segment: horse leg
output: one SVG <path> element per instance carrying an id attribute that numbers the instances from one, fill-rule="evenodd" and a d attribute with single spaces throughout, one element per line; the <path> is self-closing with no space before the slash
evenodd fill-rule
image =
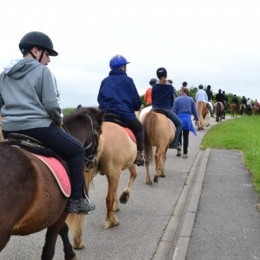
<path id="1" fill-rule="evenodd" d="M 116 200 L 116 196 L 121 172 L 119 171 L 118 173 L 114 173 L 109 175 L 107 175 L 108 183 L 108 191 L 106 199 L 107 215 L 104 225 L 105 229 L 111 228 L 111 227 L 119 225 L 119 223 L 114 213 L 114 204 Z"/>
<path id="2" fill-rule="evenodd" d="M 136 168 L 134 164 L 132 165 L 131 165 L 129 169 L 130 175 L 129 182 L 128 180 L 127 186 L 124 190 L 121 196 L 120 197 L 120 202 L 123 204 L 128 203 L 126 202 L 130 199 L 129 198 L 132 188 L 133 184 L 137 176 Z"/>
<path id="3" fill-rule="evenodd" d="M 146 178 L 145 183 L 149 185 L 152 185 L 153 183 L 150 176 L 150 163 L 149 162 L 145 165 L 146 171 Z"/>
<path id="4" fill-rule="evenodd" d="M 166 153 L 167 153 L 167 149 L 166 147 L 164 154 L 162 156 L 162 164 L 161 173 L 160 177 L 165 177 L 165 172 L 164 168 L 166 159 L 167 158 Z"/>
<path id="5" fill-rule="evenodd" d="M 69 240 L 68 232 L 69 232 L 68 226 L 65 222 L 59 233 L 63 242 L 64 257 L 66 260 L 75 259 L 76 255 L 73 250 L 72 246 Z"/>
<path id="6" fill-rule="evenodd" d="M 83 249 L 84 247 L 84 245 L 82 241 L 82 233 L 83 225 L 85 220 L 85 216 L 84 215 L 76 214 L 69 214 L 69 215 L 66 220 L 66 222 L 69 227 L 70 232 L 72 233 L 73 241 L 73 247 L 78 250 Z"/>
<path id="7" fill-rule="evenodd" d="M 155 156 L 155 160 L 156 172 L 154 178 L 154 182 L 156 183 L 158 182 L 158 178 L 161 176 L 162 164 L 163 149 L 160 146 L 156 151 Z"/>
<path id="8" fill-rule="evenodd" d="M 63 227 L 67 215 L 65 212 L 61 217 L 56 223 L 51 226 L 47 228 L 47 230 L 45 238 L 45 242 L 42 252 L 41 260 L 48 260 L 53 259 L 54 254 L 55 252 L 55 248 L 57 237 L 59 233 Z"/>

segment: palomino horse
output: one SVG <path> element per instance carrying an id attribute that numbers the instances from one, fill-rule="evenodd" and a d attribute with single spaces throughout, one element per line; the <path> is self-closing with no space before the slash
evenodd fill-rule
<path id="1" fill-rule="evenodd" d="M 62 193 L 50 169 L 40 159 L 30 152 L 16 146 L 11 146 L 5 141 L 0 143 L 0 191 L 1 195 L 0 204 L 0 251 L 5 247 L 12 235 L 28 235 L 42 230 L 47 228 L 44 247 L 43 247 L 41 259 L 48 260 L 53 258 L 55 251 L 55 246 L 58 234 L 60 234 L 62 238 L 64 246 L 65 259 L 74 259 L 75 255 L 69 242 L 68 237 L 68 228 L 65 222 L 68 214 L 65 210 L 68 198 Z M 104 116 L 99 112 L 92 115 L 91 110 L 85 110 L 80 113 L 74 113 L 70 120 L 73 120 L 73 128 L 82 133 L 82 127 L 85 131 L 79 136 L 83 144 L 88 145 L 92 141 L 91 128 L 94 124 L 94 129 L 99 136 L 101 129 L 101 116 Z"/>
<path id="2" fill-rule="evenodd" d="M 176 130 L 175 126 L 170 119 L 166 117 L 166 115 L 154 111 L 150 111 L 142 118 L 142 122 L 144 129 L 145 134 L 144 143 L 145 151 L 145 155 L 148 160 L 146 167 L 146 184 L 151 185 L 152 183 L 150 176 L 149 167 L 152 162 L 153 156 L 153 147 L 157 148 L 156 149 L 155 154 L 155 163 L 156 173 L 154 177 L 154 182 L 158 182 L 158 177 L 165 177 L 165 172 L 164 168 L 165 164 L 167 150 L 170 143 L 174 139 Z"/>
<path id="3" fill-rule="evenodd" d="M 87 172 L 88 178 L 85 182 L 89 183 L 98 172 L 107 177 L 108 185 L 108 190 L 106 198 L 107 215 L 104 224 L 105 229 L 117 226 L 119 222 L 114 213 L 114 212 L 119 210 L 117 194 L 121 174 L 123 170 L 128 169 L 130 173 L 130 177 L 126 187 L 120 197 L 119 201 L 124 204 L 128 201 L 132 188 L 134 182 L 137 175 L 136 168 L 134 162 L 136 157 L 137 149 L 136 144 L 122 126 L 112 122 L 103 122 L 102 127 L 102 133 L 100 137 L 100 141 L 98 150 L 97 163 L 96 167 Z M 72 215 L 68 218 L 67 222 L 70 228 L 73 232 L 74 248 L 80 249 L 84 247 L 82 240 L 82 230 L 85 217 L 81 215 Z"/>
<path id="4" fill-rule="evenodd" d="M 210 113 L 208 108 L 208 104 L 207 103 L 202 101 L 199 101 L 196 103 L 197 109 L 199 120 L 197 129 L 200 130 L 204 130 L 205 125 L 207 128 L 210 124 L 209 119 L 210 121 Z"/>
<path id="5" fill-rule="evenodd" d="M 221 122 L 223 118 L 224 120 L 225 118 L 225 108 L 223 103 L 221 102 L 216 102 L 215 105 L 216 121 L 217 122 Z"/>
<path id="6" fill-rule="evenodd" d="M 231 106 L 231 116 L 233 117 L 237 117 L 238 111 L 238 105 L 236 103 L 232 103 Z"/>

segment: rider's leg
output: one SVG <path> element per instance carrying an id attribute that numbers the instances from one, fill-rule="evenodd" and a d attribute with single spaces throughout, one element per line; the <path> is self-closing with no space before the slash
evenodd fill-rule
<path id="1" fill-rule="evenodd" d="M 183 150 L 183 154 L 185 155 L 188 155 L 188 151 L 189 139 L 189 130 L 184 129 L 183 132 L 183 148 L 184 146 Z"/>
<path id="2" fill-rule="evenodd" d="M 182 129 L 182 123 L 178 116 L 172 111 L 168 111 L 167 109 L 168 115 L 168 116 L 174 124 L 176 128 L 176 131 L 174 140 L 170 143 L 169 148 L 172 149 L 178 149 L 178 150 L 180 149 L 179 145 L 179 141 Z"/>
<path id="3" fill-rule="evenodd" d="M 137 156 L 135 162 L 138 166 L 144 165 L 145 163 L 145 159 L 143 155 L 144 145 L 144 134 L 143 127 L 140 121 L 137 118 L 133 120 L 128 122 L 128 126 L 133 132 L 136 138 L 137 146 Z"/>

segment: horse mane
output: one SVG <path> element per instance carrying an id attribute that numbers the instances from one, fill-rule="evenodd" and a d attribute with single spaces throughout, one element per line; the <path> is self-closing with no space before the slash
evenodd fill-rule
<path id="1" fill-rule="evenodd" d="M 84 125 L 89 119 L 89 115 L 95 124 L 94 127 L 97 131 L 101 131 L 101 126 L 103 121 L 104 113 L 104 112 L 100 110 L 96 107 L 84 107 L 78 106 L 77 109 L 66 115 L 64 117 L 63 121 L 66 126 L 67 127 L 73 123 L 74 122 L 78 122 L 81 126 L 81 124 Z"/>

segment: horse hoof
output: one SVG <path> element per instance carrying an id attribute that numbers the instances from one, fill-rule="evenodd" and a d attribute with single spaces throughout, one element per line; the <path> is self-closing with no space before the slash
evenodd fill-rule
<path id="1" fill-rule="evenodd" d="M 120 197 L 119 201 L 121 202 L 119 203 L 126 204 L 127 203 L 129 198 L 129 194 L 125 192 L 124 191 Z"/>
<path id="2" fill-rule="evenodd" d="M 119 223 L 117 220 L 111 221 L 106 220 L 104 224 L 104 228 L 107 229 L 114 227 L 120 224 Z"/>
<path id="3" fill-rule="evenodd" d="M 160 175 L 161 178 L 165 178 L 166 177 L 165 174 Z"/>
<path id="4" fill-rule="evenodd" d="M 84 245 L 76 246 L 74 245 L 73 249 L 74 248 L 76 250 L 81 250 L 85 248 L 85 246 Z"/>
<path id="5" fill-rule="evenodd" d="M 154 176 L 154 180 L 153 178 L 154 183 L 158 183 L 158 176 Z"/>

